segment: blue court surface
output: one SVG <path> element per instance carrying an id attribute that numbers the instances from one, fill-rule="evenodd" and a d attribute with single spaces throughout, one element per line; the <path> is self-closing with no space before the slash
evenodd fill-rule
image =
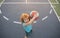
<path id="1" fill-rule="evenodd" d="M 33 24 L 33 31 L 32 36 L 28 37 L 29 38 L 60 38 L 60 22 L 59 22 L 57 17 L 55 13 L 48 0 L 5 0 L 0 9 L 1 9 L 0 20 L 0 38 L 24 38 L 25 34 L 22 24 L 19 22 L 20 15 L 25 12 L 29 13 L 33 10 L 35 10 L 39 12 L 39 20 L 37 20 L 37 22 Z"/>

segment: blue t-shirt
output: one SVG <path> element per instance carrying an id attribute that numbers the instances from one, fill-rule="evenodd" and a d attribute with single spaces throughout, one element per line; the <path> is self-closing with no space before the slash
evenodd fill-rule
<path id="1" fill-rule="evenodd" d="M 30 32 L 32 29 L 32 25 L 31 24 L 27 25 L 24 23 L 23 22 L 23 27 L 26 32 Z"/>

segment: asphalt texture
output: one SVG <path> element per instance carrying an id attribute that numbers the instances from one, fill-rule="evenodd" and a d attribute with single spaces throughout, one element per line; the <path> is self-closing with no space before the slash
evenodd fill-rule
<path id="1" fill-rule="evenodd" d="M 16 24 L 12 22 L 15 21 L 19 21 L 20 16 L 21 14 L 27 12 L 25 13 L 29 13 L 34 10 L 35 10 L 39 12 L 39 19 L 38 19 L 36 24 L 31 24 L 33 25 L 32 29 L 33 27 L 32 31 L 33 30 L 32 34 L 30 34 L 32 35 L 27 38 L 60 38 L 60 23 L 57 18 L 54 12 L 54 11 L 53 9 L 51 14 L 49 14 L 49 13 L 52 8 L 50 4 L 6 4 L 2 4 L 1 8 L 0 8 L 2 12 L 2 14 L 0 14 L 0 38 L 24 38 L 25 34 L 22 24 Z M 26 2 L 23 0 L 5 0 L 5 2 Z M 49 3 L 48 0 L 28 0 L 31 2 L 48 2 Z M 43 21 L 42 22 L 42 18 L 46 17 L 44 16 L 48 16 L 48 18 Z M 2 17 L 5 16 L 8 18 L 10 19 L 8 21 Z"/>

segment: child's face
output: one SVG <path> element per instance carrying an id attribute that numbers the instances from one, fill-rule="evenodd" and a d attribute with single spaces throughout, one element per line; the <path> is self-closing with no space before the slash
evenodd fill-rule
<path id="1" fill-rule="evenodd" d="M 25 23 L 29 22 L 29 20 L 30 19 L 26 18 L 24 20 Z"/>

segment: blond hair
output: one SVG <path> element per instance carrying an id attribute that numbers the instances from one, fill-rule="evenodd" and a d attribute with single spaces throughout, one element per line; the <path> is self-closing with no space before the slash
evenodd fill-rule
<path id="1" fill-rule="evenodd" d="M 24 22 L 25 17 L 26 18 L 30 20 L 30 15 L 27 13 L 22 13 L 20 17 L 20 21 L 23 22 Z"/>

